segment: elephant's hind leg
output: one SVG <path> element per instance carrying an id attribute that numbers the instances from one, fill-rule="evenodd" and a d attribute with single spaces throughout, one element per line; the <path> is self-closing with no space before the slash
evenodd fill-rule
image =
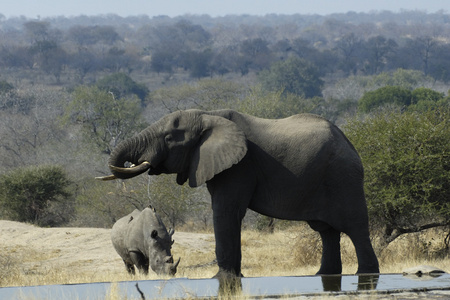
<path id="1" fill-rule="evenodd" d="M 317 221 L 310 221 L 309 224 L 311 228 L 319 232 L 322 240 L 323 249 L 322 252 L 321 268 L 317 273 L 317 275 L 322 274 L 342 274 L 342 267 L 340 247 L 340 232 L 336 230 L 327 224 L 323 222 Z"/>
<path id="2" fill-rule="evenodd" d="M 354 244 L 357 257 L 358 261 L 358 269 L 357 273 L 362 274 L 379 273 L 379 264 L 371 243 L 368 230 L 360 230 L 357 232 L 353 232 L 347 233 Z"/>

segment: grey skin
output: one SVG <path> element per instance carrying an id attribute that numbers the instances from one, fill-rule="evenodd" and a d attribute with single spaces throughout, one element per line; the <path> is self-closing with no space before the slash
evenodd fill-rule
<path id="1" fill-rule="evenodd" d="M 153 271 L 159 275 L 175 275 L 180 259 L 175 263 L 171 254 L 171 248 L 173 244 L 172 236 L 174 231 L 167 232 L 166 228 L 154 209 L 150 206 L 141 211 L 136 209 L 131 213 L 120 219 L 113 225 L 111 233 L 111 239 L 116 252 L 120 255 L 124 262 L 127 270 L 130 274 L 135 274 L 135 269 L 135 265 L 141 273 L 148 275 L 149 265 Z"/>
<path id="2" fill-rule="evenodd" d="M 307 221 L 312 228 L 320 233 L 323 245 L 321 267 L 317 274 L 340 274 L 342 270 L 340 251 L 340 232 L 346 233 L 351 239 L 355 247 L 358 261 L 358 273 L 379 273 L 378 263 L 369 238 L 367 207 L 363 187 L 363 168 L 360 158 L 355 149 L 341 131 L 327 120 L 311 114 L 302 114 L 276 120 L 262 119 L 230 110 L 211 111 L 189 110 L 170 113 L 134 137 L 123 142 L 115 148 L 110 157 L 109 166 L 113 175 L 97 178 L 103 180 L 131 178 L 147 171 L 150 176 L 165 173 L 177 173 L 177 183 L 182 184 L 187 181 L 192 188 L 205 183 L 211 195 L 217 259 L 220 272 L 215 276 L 230 275 L 241 276 L 241 222 L 248 208 L 267 216 L 282 219 Z M 131 167 L 124 168 L 125 162 L 132 163 Z"/>

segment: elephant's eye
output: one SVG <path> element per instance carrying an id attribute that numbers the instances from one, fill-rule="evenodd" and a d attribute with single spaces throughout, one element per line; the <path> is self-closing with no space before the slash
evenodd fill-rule
<path id="1" fill-rule="evenodd" d="M 171 143 L 169 142 L 173 141 L 173 136 L 170 134 L 165 137 L 165 142 L 167 143 Z"/>

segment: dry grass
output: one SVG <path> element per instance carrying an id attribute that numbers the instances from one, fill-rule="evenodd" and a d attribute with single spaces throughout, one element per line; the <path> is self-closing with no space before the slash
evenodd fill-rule
<path id="1" fill-rule="evenodd" d="M 108 265 L 99 272 L 98 265 L 86 270 L 91 260 L 87 254 L 84 260 L 75 261 L 59 260 L 63 255 L 64 247 L 51 250 L 51 246 L 40 248 L 30 245 L 0 244 L 0 286 L 16 286 L 58 284 L 113 281 L 112 282 L 140 279 L 161 279 L 152 272 L 146 277 L 142 275 L 131 276 L 127 274 L 118 256 Z M 319 269 L 321 245 L 318 235 L 312 231 L 307 226 L 299 225 L 272 234 L 252 231 L 244 231 L 242 235 L 242 273 L 247 277 L 272 276 L 289 276 L 312 275 Z M 423 264 L 433 265 L 446 271 L 450 271 L 450 257 L 448 248 L 445 252 L 443 243 L 444 231 L 430 230 L 423 233 L 406 235 L 391 244 L 379 256 L 381 273 L 399 273 L 406 268 Z M 205 233 L 203 243 L 194 240 L 189 243 L 176 241 L 173 248 L 174 257 L 182 256 L 182 260 L 176 277 L 199 278 L 210 278 L 216 274 L 217 268 L 216 264 L 206 265 L 215 259 L 214 250 L 214 237 Z M 353 274 L 357 268 L 356 259 L 353 246 L 347 237 L 343 236 L 341 244 L 342 246 L 343 274 Z M 105 243 L 103 247 L 113 247 L 109 244 Z M 84 251 L 80 244 L 79 251 Z M 69 249 L 77 249 L 68 246 Z"/>

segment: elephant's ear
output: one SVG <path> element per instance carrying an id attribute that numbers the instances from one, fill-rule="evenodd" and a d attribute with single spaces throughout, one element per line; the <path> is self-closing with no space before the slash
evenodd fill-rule
<path id="1" fill-rule="evenodd" d="M 244 132 L 233 122 L 223 117 L 207 115 L 202 115 L 202 122 L 203 126 L 202 135 L 198 145 L 194 151 L 192 160 L 190 165 L 189 176 L 189 186 L 194 187 L 199 186 L 211 179 L 217 174 L 229 168 L 233 165 L 238 163 L 245 155 L 247 151 L 247 142 Z"/>

